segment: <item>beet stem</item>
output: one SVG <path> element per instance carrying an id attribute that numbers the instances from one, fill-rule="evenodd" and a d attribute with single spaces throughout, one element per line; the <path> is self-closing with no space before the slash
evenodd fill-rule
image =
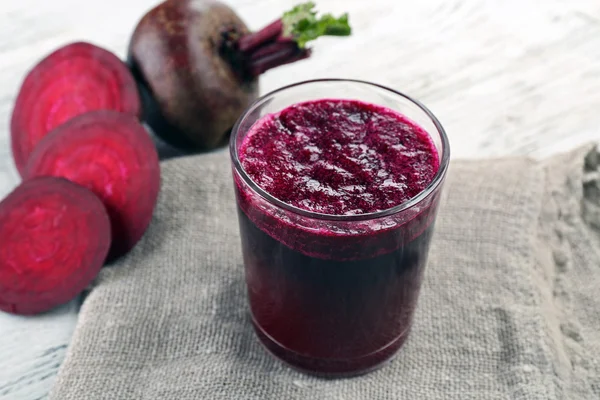
<path id="1" fill-rule="evenodd" d="M 278 20 L 259 31 L 239 38 L 237 42 L 237 50 L 244 66 L 245 74 L 251 78 L 257 77 L 268 70 L 282 65 L 291 63 L 309 57 L 311 52 L 307 49 L 301 49 L 298 45 L 296 41 L 291 38 L 282 36 L 282 25 L 280 20 Z"/>
<path id="2" fill-rule="evenodd" d="M 285 51 L 283 50 L 295 53 L 298 49 L 297 45 L 293 42 L 283 43 L 279 42 L 275 42 L 264 45 L 258 48 L 250 54 L 249 58 L 251 61 L 257 61 L 264 58 L 267 58 L 275 54 Z"/>
<path id="3" fill-rule="evenodd" d="M 243 52 L 247 52 L 252 50 L 265 43 L 272 41 L 276 39 L 282 34 L 283 30 L 283 26 L 282 21 L 278 19 L 257 32 L 245 35 L 238 40 L 238 49 Z"/>
<path id="4" fill-rule="evenodd" d="M 292 63 L 310 57 L 311 52 L 310 49 L 300 49 L 294 44 L 293 46 L 287 45 L 281 45 L 276 43 L 272 46 L 272 50 L 267 54 L 252 59 L 249 64 L 248 71 L 252 76 L 256 77 L 270 69 L 283 65 Z"/>
<path id="5" fill-rule="evenodd" d="M 316 6 L 313 1 L 306 1 L 283 13 L 282 17 L 256 32 L 252 33 L 246 33 L 242 36 L 237 32 L 228 29 L 222 33 L 223 39 L 220 50 L 221 56 L 228 60 L 236 73 L 242 81 L 252 81 L 267 70 L 303 59 L 308 58 L 312 52 L 306 48 L 306 44 L 322 36 L 349 36 L 352 32 L 348 19 L 348 13 L 337 18 L 330 14 L 317 16 Z"/>

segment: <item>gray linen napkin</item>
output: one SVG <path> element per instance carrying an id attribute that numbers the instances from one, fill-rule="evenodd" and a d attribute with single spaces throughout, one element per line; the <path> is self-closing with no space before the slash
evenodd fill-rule
<path id="1" fill-rule="evenodd" d="M 397 357 L 380 370 L 357 378 L 338 380 L 317 379 L 291 370 L 266 354 L 253 335 L 248 315 L 236 213 L 227 152 L 170 160 L 163 163 L 163 190 L 152 226 L 136 249 L 116 265 L 104 269 L 82 307 L 78 327 L 50 399 L 322 399 L 326 400 L 433 399 L 599 399 L 600 395 L 600 184 L 597 171 L 599 160 L 591 145 L 544 161 L 515 158 L 480 161 L 455 161 L 450 169 L 412 334 Z"/>

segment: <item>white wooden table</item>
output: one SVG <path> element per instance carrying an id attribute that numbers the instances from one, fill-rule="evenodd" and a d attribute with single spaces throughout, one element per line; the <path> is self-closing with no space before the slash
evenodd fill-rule
<path id="1" fill-rule="evenodd" d="M 600 0 L 433 0 L 408 1 L 394 0 L 319 0 L 320 10 L 338 13 L 348 10 L 355 33 L 351 39 L 326 38 L 315 44 L 314 56 L 310 60 L 272 70 L 262 78 L 262 93 L 292 82 L 321 77 L 340 77 L 370 80 L 396 88 L 420 99 L 441 119 L 450 137 L 454 157 L 485 157 L 508 154 L 528 154 L 542 156 L 592 140 L 600 140 Z M 27 69 L 52 50 L 71 41 L 86 40 L 107 48 L 124 58 L 129 35 L 145 11 L 157 4 L 157 0 L 115 0 L 91 1 L 69 0 L 3 0 L 0 14 L 0 196 L 7 194 L 19 181 L 10 154 L 8 127 L 13 102 Z M 51 386 L 67 347 L 78 316 L 74 303 L 47 315 L 25 318 L 0 314 L 0 399 L 43 399 Z M 292 0 L 228 0 L 253 29 L 260 28 L 298 1 Z"/>

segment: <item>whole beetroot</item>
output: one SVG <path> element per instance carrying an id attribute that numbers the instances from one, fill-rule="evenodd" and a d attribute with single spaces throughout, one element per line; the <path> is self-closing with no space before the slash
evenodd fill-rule
<path id="1" fill-rule="evenodd" d="M 258 76 L 269 69 L 309 57 L 311 51 L 305 47 L 307 42 L 323 35 L 350 35 L 347 14 L 337 19 L 327 13 L 317 20 L 313 2 L 299 5 L 257 33 L 250 33 L 246 25 L 231 8 L 215 0 L 166 0 L 148 12 L 138 24 L 132 36 L 129 48 L 129 61 L 142 89 L 144 104 L 144 118 L 154 131 L 170 143 L 186 148 L 211 149 L 225 143 L 226 137 L 239 115 L 258 97 Z"/>

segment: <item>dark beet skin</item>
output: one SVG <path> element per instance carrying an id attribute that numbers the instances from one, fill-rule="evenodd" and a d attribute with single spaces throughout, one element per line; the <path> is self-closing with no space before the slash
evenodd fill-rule
<path id="1" fill-rule="evenodd" d="M 108 211 L 111 221 L 113 236 L 113 241 L 109 258 L 113 259 L 124 254 L 132 248 L 144 234 L 151 221 L 160 188 L 160 170 L 157 152 L 152 141 L 142 125 L 132 116 L 112 111 L 95 111 L 74 118 L 53 131 L 41 140 L 32 153 L 25 171 L 25 179 L 40 176 L 56 176 L 63 177 L 90 189 L 102 200 Z"/>
<path id="2" fill-rule="evenodd" d="M 191 143 L 197 148 L 208 149 L 216 147 L 223 143 L 226 136 L 243 110 L 258 97 L 258 79 L 243 79 L 231 62 L 221 56 L 224 33 L 233 31 L 241 35 L 249 33 L 245 24 L 230 8 L 219 2 L 207 0 L 167 0 L 148 12 L 137 25 L 129 45 L 129 60 L 135 73 L 147 88 L 159 107 L 145 106 L 152 109 L 145 118 L 150 126 L 167 141 L 174 144 Z M 170 130 L 166 134 L 165 127 Z"/>
<path id="3" fill-rule="evenodd" d="M 127 67 L 117 56 L 107 50 L 86 42 L 76 42 L 61 47 L 50 54 L 33 67 L 24 80 L 18 94 L 13 111 L 11 122 L 11 143 L 16 167 L 22 176 L 29 155 L 37 143 L 51 130 L 74 117 L 93 110 L 108 109 L 130 114 L 139 117 L 141 113 L 141 105 L 135 81 Z"/>
<path id="4" fill-rule="evenodd" d="M 87 287 L 96 276 L 105 261 L 111 242 L 110 222 L 102 202 L 89 190 L 62 178 L 50 177 L 39 177 L 24 182 L 5 198 L 0 204 L 0 310 L 11 313 L 27 315 L 41 313 L 71 300 Z"/>

